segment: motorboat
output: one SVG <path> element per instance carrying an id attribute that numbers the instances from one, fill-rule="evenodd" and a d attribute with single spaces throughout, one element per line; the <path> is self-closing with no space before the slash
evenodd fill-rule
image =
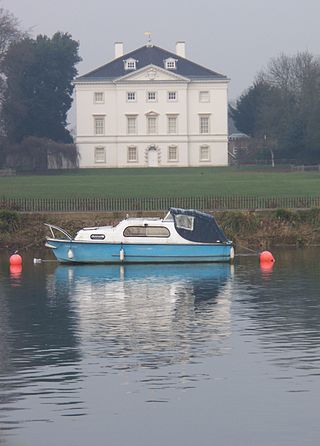
<path id="1" fill-rule="evenodd" d="M 134 218 L 127 217 L 114 226 L 107 226 L 89 227 L 79 230 L 74 238 L 65 230 L 57 226 L 46 223 L 51 235 L 47 237 L 46 247 L 50 248 L 58 261 L 62 263 L 124 263 L 173 263 L 196 262 L 231 262 L 234 257 L 234 250 L 233 243 L 228 240 L 212 215 L 192 209 L 171 208 L 164 218 Z"/>

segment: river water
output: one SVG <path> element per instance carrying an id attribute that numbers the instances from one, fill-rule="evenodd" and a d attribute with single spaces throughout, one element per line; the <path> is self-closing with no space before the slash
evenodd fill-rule
<path id="1" fill-rule="evenodd" d="M 289 249 L 274 251 L 276 262 L 273 269 L 261 268 L 256 256 L 237 256 L 235 264 L 200 265 L 60 266 L 54 262 L 33 264 L 33 256 L 49 257 L 48 253 L 25 253 L 22 272 L 9 269 L 7 253 L 0 255 L 0 446 L 67 446 L 102 445 L 115 446 L 210 445 L 239 446 L 320 445 L 320 275 L 319 248 L 305 250 Z"/>

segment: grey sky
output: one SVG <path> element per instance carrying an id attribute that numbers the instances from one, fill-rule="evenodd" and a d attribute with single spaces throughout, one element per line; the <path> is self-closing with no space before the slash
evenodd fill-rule
<path id="1" fill-rule="evenodd" d="M 256 73 L 273 57 L 283 52 L 289 54 L 307 50 L 315 54 L 320 54 L 320 33 L 319 28 L 320 6 L 319 0 L 201 0 L 194 1 L 176 0 L 149 1 L 145 0 L 124 0 L 120 1 L 94 0 L 84 1 L 72 0 L 0 0 L 0 5 L 14 14 L 20 21 L 22 27 L 26 29 L 32 28 L 32 35 L 43 34 L 51 35 L 58 30 L 70 33 L 74 39 L 80 41 L 80 54 L 83 60 L 78 67 L 80 75 L 111 60 L 114 54 L 113 42 L 123 40 L 126 52 L 142 46 L 145 42 L 144 31 L 151 31 L 153 43 L 168 50 L 175 51 L 175 41 L 186 40 L 186 57 L 209 68 L 227 75 L 231 80 L 228 98 L 233 99 L 240 95 L 252 82 Z"/>

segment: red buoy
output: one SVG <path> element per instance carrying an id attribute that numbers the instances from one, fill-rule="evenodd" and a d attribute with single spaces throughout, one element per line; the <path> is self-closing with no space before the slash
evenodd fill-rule
<path id="1" fill-rule="evenodd" d="M 10 256 L 10 265 L 14 265 L 14 266 L 18 265 L 22 265 L 22 257 L 18 254 L 12 254 L 14 255 Z"/>
<path id="2" fill-rule="evenodd" d="M 264 251 L 260 253 L 260 262 L 267 263 L 271 263 L 275 262 L 275 260 L 271 252 L 269 251 Z"/>

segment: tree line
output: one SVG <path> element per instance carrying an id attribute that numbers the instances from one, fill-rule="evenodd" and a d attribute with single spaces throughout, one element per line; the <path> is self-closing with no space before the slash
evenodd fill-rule
<path id="1" fill-rule="evenodd" d="M 320 163 L 320 58 L 313 55 L 309 52 L 305 51 L 292 56 L 283 54 L 276 58 L 271 59 L 267 67 L 258 74 L 252 85 L 239 98 L 234 107 L 229 106 L 229 112 L 238 130 L 250 136 L 249 151 L 243 156 L 252 157 L 268 157 L 274 165 L 276 159 L 296 160 L 305 163 Z"/>
<path id="2" fill-rule="evenodd" d="M 68 33 L 56 32 L 51 38 L 42 34 L 34 38 L 20 28 L 18 20 L 7 10 L 0 8 L 0 167 L 11 167 L 30 170 L 47 168 L 50 162 L 57 167 L 62 167 L 63 163 L 73 166 L 77 165 L 77 151 L 68 127 L 67 115 L 72 103 L 73 86 L 72 82 L 77 73 L 76 64 L 81 60 L 78 53 L 79 45 Z"/>

